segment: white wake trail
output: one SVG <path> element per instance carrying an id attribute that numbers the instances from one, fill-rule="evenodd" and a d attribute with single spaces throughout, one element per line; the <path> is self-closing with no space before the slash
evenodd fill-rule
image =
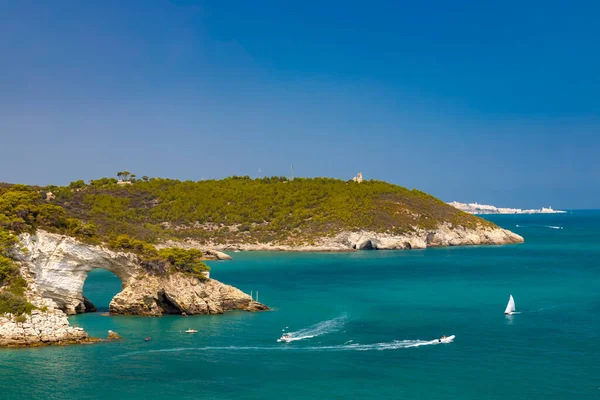
<path id="1" fill-rule="evenodd" d="M 454 340 L 452 339 L 441 342 L 437 339 L 427 341 L 421 340 L 398 340 L 369 344 L 362 344 L 354 343 L 339 345 L 297 347 L 299 346 L 213 346 L 165 349 L 157 349 L 127 353 L 114 357 L 120 358 L 137 355 L 153 353 L 192 352 L 221 351 L 231 352 L 244 351 L 274 351 L 297 352 L 330 352 L 353 351 L 380 351 L 395 350 L 450 343 Z"/>
<path id="2" fill-rule="evenodd" d="M 324 346 L 316 346 L 297 348 L 299 350 L 326 351 L 378 351 L 391 350 L 404 349 L 408 348 L 449 343 L 454 340 L 450 340 L 445 342 L 441 342 L 437 339 L 428 341 L 418 340 L 397 340 L 389 342 L 385 342 L 370 344 L 355 344 Z"/>
<path id="3" fill-rule="evenodd" d="M 297 341 L 311 338 L 335 332 L 342 328 L 346 322 L 348 318 L 347 314 L 342 314 L 342 315 L 333 319 L 320 322 L 311 326 L 299 330 L 294 332 L 286 332 L 289 338 L 285 340 L 289 342 L 293 341 Z"/>

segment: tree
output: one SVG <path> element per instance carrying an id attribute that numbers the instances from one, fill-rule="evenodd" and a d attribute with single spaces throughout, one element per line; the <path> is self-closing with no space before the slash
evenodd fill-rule
<path id="1" fill-rule="evenodd" d="M 149 177 L 147 176 L 143 176 L 142 179 L 143 181 L 148 182 L 149 181 Z"/>
<path id="2" fill-rule="evenodd" d="M 135 174 L 131 174 L 130 177 L 130 181 L 135 182 L 136 175 Z"/>
<path id="3" fill-rule="evenodd" d="M 128 180 L 128 177 L 131 175 L 130 172 L 126 171 L 121 171 L 117 173 L 117 175 L 120 179 L 124 181 Z"/>
<path id="4" fill-rule="evenodd" d="M 82 180 L 77 180 L 79 181 L 74 181 L 69 184 L 69 188 L 72 189 L 77 189 L 82 188 L 86 186 L 84 181 Z"/>

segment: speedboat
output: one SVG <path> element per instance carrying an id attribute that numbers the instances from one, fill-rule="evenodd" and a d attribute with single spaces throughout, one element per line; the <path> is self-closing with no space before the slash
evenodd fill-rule
<path id="1" fill-rule="evenodd" d="M 198 331 L 194 329 L 188 329 L 184 332 L 187 333 L 197 333 Z"/>
<path id="2" fill-rule="evenodd" d="M 288 342 L 292 341 L 292 337 L 291 336 L 287 334 L 283 334 L 277 341 L 278 342 Z"/>
<path id="3" fill-rule="evenodd" d="M 438 339 L 438 342 L 443 343 L 449 343 L 453 341 L 455 337 L 455 335 L 450 335 L 452 336 L 445 337 Z"/>

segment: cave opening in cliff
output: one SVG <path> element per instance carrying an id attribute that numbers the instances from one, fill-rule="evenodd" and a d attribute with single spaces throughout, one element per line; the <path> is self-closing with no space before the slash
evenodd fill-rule
<path id="1" fill-rule="evenodd" d="M 180 314 L 182 311 L 167 295 L 164 290 L 158 293 L 158 297 L 157 302 L 158 306 L 160 307 L 163 313 L 170 314 Z"/>
<path id="2" fill-rule="evenodd" d="M 83 288 L 83 293 L 85 304 L 85 312 L 92 312 L 96 311 L 101 312 L 109 312 L 109 305 L 114 296 L 122 290 L 122 281 L 113 273 L 104 269 L 94 269 L 88 273 Z"/>

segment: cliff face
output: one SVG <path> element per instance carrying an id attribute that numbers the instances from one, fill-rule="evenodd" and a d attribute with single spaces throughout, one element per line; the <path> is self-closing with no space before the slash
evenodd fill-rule
<path id="1" fill-rule="evenodd" d="M 103 247 L 87 245 L 69 237 L 40 231 L 36 235 L 23 234 L 20 238 L 22 244 L 27 250 L 21 258 L 23 266 L 31 274 L 34 286 L 42 297 L 53 300 L 57 306 L 68 314 L 85 312 L 89 304 L 82 294 L 83 286 L 88 272 L 96 268 L 108 269 L 121 279 L 123 289 L 110 303 L 111 313 L 144 315 L 181 314 L 217 314 L 232 310 L 245 310 L 254 311 L 269 308 L 253 301 L 251 297 L 237 289 L 212 279 L 201 280 L 177 271 L 166 275 L 151 275 L 142 268 L 134 254 L 111 251 Z"/>
<path id="2" fill-rule="evenodd" d="M 96 268 L 101 268 L 113 272 L 124 284 L 134 278 L 139 270 L 135 263 L 136 259 L 134 254 L 113 252 L 98 246 L 87 245 L 69 237 L 39 231 L 34 235 L 24 234 L 20 236 L 21 245 L 26 249 L 25 253 L 19 257 L 23 267 L 31 275 L 33 286 L 42 298 L 53 300 L 57 306 L 68 314 L 73 314 L 86 311 L 86 304 L 82 292 L 87 273 Z"/>
<path id="3" fill-rule="evenodd" d="M 111 251 L 103 247 L 87 245 L 69 237 L 39 231 L 34 235 L 24 234 L 19 237 L 24 252 L 15 252 L 14 256 L 21 265 L 21 272 L 28 283 L 26 296 L 38 309 L 25 316 L 25 321 L 19 321 L 13 316 L 8 315 L 0 316 L 0 346 L 19 346 L 49 344 L 76 343 L 94 341 L 80 328 L 69 326 L 67 315 L 86 311 L 93 307 L 83 296 L 83 286 L 88 272 L 96 268 L 108 269 L 121 279 L 123 289 L 110 303 L 110 313 L 137 315 L 158 316 L 166 313 L 179 314 L 217 314 L 232 310 L 243 310 L 252 311 L 269 310 L 266 306 L 252 300 L 250 296 L 235 288 L 211 279 L 202 280 L 179 272 L 174 272 L 164 276 L 151 275 L 140 266 L 135 255 Z"/>

